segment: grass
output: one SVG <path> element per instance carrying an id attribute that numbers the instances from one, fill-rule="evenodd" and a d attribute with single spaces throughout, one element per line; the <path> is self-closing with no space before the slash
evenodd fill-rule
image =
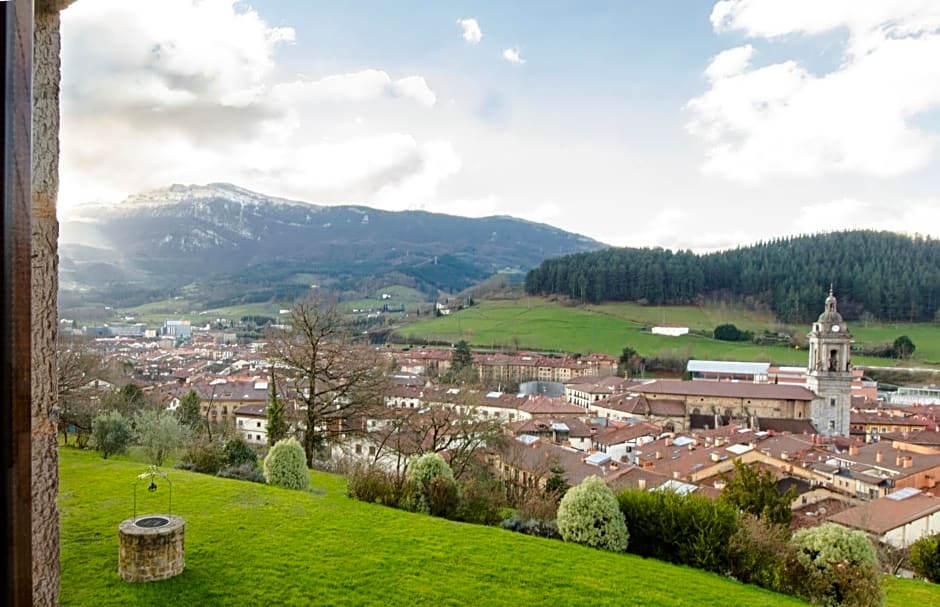
<path id="1" fill-rule="evenodd" d="M 806 351 L 782 346 L 760 346 L 747 342 L 724 342 L 694 334 L 678 337 L 654 335 L 647 328 L 660 323 L 680 324 L 709 334 L 717 325 L 730 322 L 741 328 L 757 332 L 783 329 L 772 316 L 721 304 L 702 306 L 642 306 L 630 303 L 615 303 L 585 306 L 569 306 L 535 297 L 516 300 L 483 301 L 472 307 L 450 315 L 424 321 L 401 328 L 399 335 L 416 344 L 435 342 L 454 343 L 464 338 L 478 347 L 608 353 L 618 355 L 627 344 L 646 356 L 665 355 L 714 360 L 748 360 L 800 365 L 806 365 Z M 871 345 L 891 341 L 899 335 L 908 334 L 917 347 L 914 358 L 906 364 L 940 366 L 940 323 L 890 324 L 848 323 L 857 343 Z M 852 358 L 857 365 L 893 366 L 894 360 L 857 356 Z M 809 326 L 798 326 L 790 329 L 808 332 Z"/>
<path id="2" fill-rule="evenodd" d="M 349 500 L 341 477 L 312 472 L 312 491 L 300 492 L 172 470 L 173 512 L 186 518 L 186 571 L 172 580 L 145 584 L 126 584 L 117 574 L 117 525 L 132 515 L 133 479 L 145 466 L 122 459 L 102 460 L 95 452 L 60 449 L 60 500 L 62 535 L 62 605 L 491 605 L 620 604 L 668 606 L 699 605 L 801 605 L 799 601 L 703 572 L 631 556 L 606 553 L 561 542 L 519 535 L 499 529 L 456 523 Z M 165 512 L 165 484 L 153 494 L 138 490 L 138 513 Z"/>

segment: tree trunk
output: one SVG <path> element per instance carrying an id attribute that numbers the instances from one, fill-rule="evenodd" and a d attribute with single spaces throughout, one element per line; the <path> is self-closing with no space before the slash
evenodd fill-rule
<path id="1" fill-rule="evenodd" d="M 57 605 L 59 594 L 59 525 L 57 505 L 58 479 L 56 443 L 57 429 L 55 417 L 57 394 L 56 346 L 57 330 L 57 297 L 58 277 L 56 200 L 58 191 L 60 40 L 58 5 L 40 2 L 35 5 L 34 40 L 32 202 L 32 433 L 32 480 L 33 601 L 36 606 Z"/>

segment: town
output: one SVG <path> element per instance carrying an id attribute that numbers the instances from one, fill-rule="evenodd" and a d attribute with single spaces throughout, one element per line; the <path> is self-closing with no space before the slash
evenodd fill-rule
<path id="1" fill-rule="evenodd" d="M 810 334 L 806 368 L 765 363 L 691 360 L 684 379 L 644 379 L 626 376 L 616 357 L 595 354 L 566 356 L 531 353 L 476 353 L 461 363 L 455 350 L 358 346 L 370 350 L 386 378 L 370 406 L 352 408 L 339 420 L 318 466 L 347 471 L 357 465 L 378 466 L 402 475 L 411 458 L 429 450 L 449 457 L 468 446 L 507 485 L 544 487 L 558 467 L 572 486 L 595 474 L 612 488 L 665 488 L 717 498 L 737 462 L 773 473 L 781 490 L 794 487 L 793 524 L 795 529 L 831 521 L 867 532 L 898 549 L 940 529 L 940 498 L 933 495 L 940 472 L 940 388 L 903 388 L 885 394 L 850 363 L 851 332 L 839 313 L 835 296 L 830 293 Z M 272 361 L 264 339 L 237 345 L 234 333 L 190 326 L 189 322 L 167 321 L 159 332 L 140 328 L 84 342 L 114 368 L 126 371 L 119 380 L 90 379 L 95 389 L 102 392 L 133 383 L 165 409 L 176 412 L 188 392 L 198 396 L 204 421 L 263 450 L 269 445 L 267 409 L 272 399 Z M 304 434 L 303 404 L 284 377 L 275 396 L 286 403 L 291 434 Z M 479 435 L 485 427 L 468 422 L 482 420 L 512 441 L 494 441 Z M 429 416 L 444 426 L 433 439 L 426 430 Z M 63 433 L 80 432 L 65 414 Z M 390 434 L 421 439 L 389 441 Z"/>

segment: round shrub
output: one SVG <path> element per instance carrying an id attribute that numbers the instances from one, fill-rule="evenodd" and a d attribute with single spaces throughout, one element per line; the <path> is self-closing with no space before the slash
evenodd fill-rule
<path id="1" fill-rule="evenodd" d="M 629 536 L 624 519 L 615 496 L 599 477 L 590 476 L 579 485 L 568 490 L 559 504 L 557 519 L 558 530 L 564 540 L 610 551 L 626 551 Z"/>
<path id="2" fill-rule="evenodd" d="M 413 511 L 440 516 L 448 516 L 456 507 L 458 498 L 455 481 L 451 468 L 443 458 L 436 453 L 425 453 L 412 461 L 408 470 L 408 479 L 411 493 L 410 504 Z"/>
<path id="3" fill-rule="evenodd" d="M 794 534 L 792 542 L 796 549 L 798 570 L 793 572 L 795 578 L 792 582 L 799 595 L 811 602 L 822 605 L 842 605 L 848 607 L 877 607 L 882 605 L 884 593 L 881 585 L 876 552 L 871 542 L 864 532 L 849 529 L 833 523 L 827 523 L 818 527 L 801 530 Z"/>
<path id="4" fill-rule="evenodd" d="M 295 438 L 287 438 L 279 441 L 271 448 L 264 460 L 263 467 L 265 478 L 269 484 L 295 489 L 303 490 L 309 488 L 309 475 L 306 464 L 306 456 L 303 448 Z"/>
<path id="5" fill-rule="evenodd" d="M 910 558 L 912 567 L 916 575 L 934 583 L 940 583 L 940 533 L 917 540 L 911 547 L 911 551 Z"/>
<path id="6" fill-rule="evenodd" d="M 837 565 L 863 565 L 877 567 L 877 555 L 871 542 L 863 532 L 849 529 L 834 523 L 827 523 L 813 528 L 803 529 L 795 533 L 792 540 L 798 551 L 797 555 L 800 562 L 804 567 L 828 570 Z"/>

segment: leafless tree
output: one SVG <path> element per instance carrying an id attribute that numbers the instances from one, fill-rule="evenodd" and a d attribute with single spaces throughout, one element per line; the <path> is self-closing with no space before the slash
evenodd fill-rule
<path id="1" fill-rule="evenodd" d="M 459 478 L 470 469 L 474 459 L 487 449 L 495 446 L 505 435 L 498 421 L 478 415 L 472 406 L 458 407 L 430 407 L 422 409 L 401 409 L 396 416 L 377 431 L 372 432 L 372 438 L 378 444 L 372 463 L 377 463 L 382 458 L 394 454 L 398 461 L 396 469 L 404 473 L 410 456 L 428 452 L 446 453 L 455 478 Z"/>
<path id="2" fill-rule="evenodd" d="M 315 459 L 334 438 L 357 431 L 357 426 L 350 423 L 370 407 L 381 401 L 382 387 L 385 381 L 381 362 L 373 349 L 355 346 L 340 312 L 335 305 L 312 297 L 291 307 L 288 328 L 272 331 L 268 337 L 268 355 L 273 364 L 283 371 L 282 376 L 296 399 L 303 421 L 303 440 L 308 466 L 312 467 Z"/>
<path id="3" fill-rule="evenodd" d="M 105 391 L 103 382 L 110 378 L 109 370 L 100 354 L 92 350 L 86 342 L 75 339 L 65 339 L 60 337 L 57 344 L 56 359 L 58 383 L 58 416 L 57 425 L 65 443 L 68 443 L 70 428 L 74 428 L 79 447 L 84 447 L 91 433 L 91 421 L 99 411 L 101 397 Z"/>

